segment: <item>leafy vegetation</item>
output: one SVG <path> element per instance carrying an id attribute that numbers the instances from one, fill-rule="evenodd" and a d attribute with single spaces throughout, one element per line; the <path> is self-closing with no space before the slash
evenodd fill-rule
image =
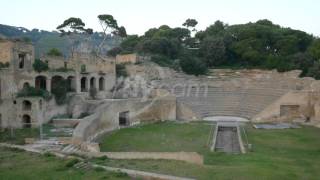
<path id="1" fill-rule="evenodd" d="M 116 64 L 116 76 L 119 77 L 127 77 L 128 75 L 126 69 L 125 64 Z"/>
<path id="2" fill-rule="evenodd" d="M 71 160 L 65 159 L 58 159 L 57 157 L 44 155 L 40 155 L 19 150 L 4 148 L 0 147 L 0 175 L 1 179 L 21 179 L 28 180 L 39 179 L 48 180 L 57 179 L 82 180 L 90 179 L 95 180 L 106 179 L 119 180 L 132 179 L 126 174 L 116 172 L 102 171 L 97 171 L 94 169 L 85 171 L 77 169 L 73 167 L 65 167 Z"/>
<path id="3" fill-rule="evenodd" d="M 187 19 L 183 25 L 187 28 L 172 28 L 166 25 L 150 29 L 141 36 L 129 36 L 121 43 L 120 47 L 122 51 L 133 52 L 150 55 L 162 58 L 154 58 L 156 62 L 161 65 L 165 65 L 172 64 L 176 59 L 180 60 L 181 69 L 187 73 L 197 75 L 206 73 L 208 68 L 223 68 L 227 67 L 232 68 L 247 68 L 276 69 L 281 72 L 296 69 L 300 69 L 303 71 L 301 75 L 314 77 L 320 79 L 320 66 L 318 62 L 320 58 L 320 39 L 317 38 L 302 31 L 285 28 L 275 24 L 268 20 L 260 20 L 254 23 L 241 24 L 237 25 L 228 25 L 220 21 L 216 22 L 202 31 L 198 31 L 195 36 L 191 36 L 191 31 L 194 31 L 198 21 L 191 19 Z M 186 52 L 191 56 L 186 58 Z M 203 64 L 207 67 L 203 69 Z M 186 66 L 194 66 L 192 68 Z"/>
<path id="4" fill-rule="evenodd" d="M 0 62 L 0 69 L 3 68 L 8 68 L 10 64 L 9 63 L 9 62 L 4 63 Z"/>
<path id="5" fill-rule="evenodd" d="M 6 129 L 2 131 L 0 131 L 0 142 L 3 142 L 8 143 L 21 145 L 25 144 L 25 138 L 38 138 L 39 136 L 39 129 L 33 128 L 25 128 L 21 129 Z"/>
<path id="6" fill-rule="evenodd" d="M 51 92 L 54 96 L 57 104 L 60 105 L 65 104 L 67 101 L 67 95 L 68 89 L 67 80 L 62 79 L 58 79 L 60 80 L 57 80 L 51 88 Z"/>
<path id="7" fill-rule="evenodd" d="M 49 50 L 47 54 L 47 55 L 52 56 L 60 56 L 60 58 L 63 54 L 60 52 L 60 50 L 56 48 L 53 48 Z"/>
<path id="8" fill-rule="evenodd" d="M 42 89 L 38 89 L 33 87 L 25 87 L 17 93 L 17 97 L 41 97 L 45 99 L 46 100 L 50 100 L 52 96 L 50 94 L 48 91 Z"/>
<path id="9" fill-rule="evenodd" d="M 263 130 L 255 129 L 250 126 L 245 127 L 250 142 L 253 146 L 253 151 L 248 153 L 239 155 L 210 152 L 206 145 L 209 137 L 209 132 L 212 127 L 203 123 L 187 124 L 179 124 L 166 122 L 162 123 L 152 124 L 130 128 L 122 129 L 105 137 L 101 143 L 102 150 L 113 151 L 125 151 L 129 152 L 136 151 L 152 151 L 156 152 L 179 151 L 192 151 L 198 152 L 204 156 L 205 165 L 203 166 L 178 161 L 160 160 L 115 160 L 109 159 L 96 161 L 102 164 L 132 169 L 142 170 L 198 179 L 204 180 L 219 179 L 257 179 L 257 177 L 263 177 L 263 179 L 318 179 L 320 173 L 318 170 L 320 167 L 320 143 L 318 139 L 320 132 L 319 128 L 309 127 L 305 127 L 298 129 L 272 130 Z"/>
<path id="10" fill-rule="evenodd" d="M 49 68 L 48 64 L 44 62 L 39 59 L 35 59 L 34 63 L 33 64 L 33 68 L 35 71 L 40 73 L 41 72 L 48 71 L 49 69 Z"/>

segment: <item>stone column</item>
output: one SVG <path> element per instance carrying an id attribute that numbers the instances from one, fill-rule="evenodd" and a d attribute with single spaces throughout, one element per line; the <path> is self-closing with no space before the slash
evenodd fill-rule
<path id="1" fill-rule="evenodd" d="M 46 79 L 46 87 L 47 91 L 51 92 L 51 79 L 47 78 L 49 79 Z"/>
<path id="2" fill-rule="evenodd" d="M 86 77 L 86 91 L 89 92 L 90 86 L 90 78 L 88 77 Z"/>
<path id="3" fill-rule="evenodd" d="M 76 73 L 75 81 L 76 93 L 80 93 L 81 91 L 81 78 L 78 73 L 77 75 Z"/>

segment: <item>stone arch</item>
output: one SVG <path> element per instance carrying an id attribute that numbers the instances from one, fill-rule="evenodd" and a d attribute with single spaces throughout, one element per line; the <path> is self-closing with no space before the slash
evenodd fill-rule
<path id="1" fill-rule="evenodd" d="M 76 86 L 75 77 L 74 76 L 70 76 L 68 77 L 67 78 L 67 91 L 70 92 L 74 92 L 76 90 Z"/>
<path id="2" fill-rule="evenodd" d="M 24 128 L 31 128 L 32 127 L 31 118 L 29 115 L 23 115 L 22 120 L 23 129 Z"/>
<path id="3" fill-rule="evenodd" d="M 39 75 L 41 76 L 37 76 L 35 79 L 35 88 L 40 89 L 47 90 L 47 88 L 46 84 L 47 78 L 45 76 Z"/>
<path id="4" fill-rule="evenodd" d="M 29 82 L 24 82 L 23 85 L 23 89 L 29 88 L 30 86 Z"/>
<path id="5" fill-rule="evenodd" d="M 87 82 L 87 78 L 86 77 L 82 77 L 80 81 L 82 82 L 80 82 L 81 86 L 81 92 L 85 92 L 88 91 Z"/>
<path id="6" fill-rule="evenodd" d="M 105 81 L 104 77 L 100 77 L 99 80 L 99 91 L 104 91 L 105 89 Z"/>
<path id="7" fill-rule="evenodd" d="M 53 88 L 54 89 L 60 86 L 61 86 L 61 82 L 65 80 L 64 79 L 62 76 L 56 75 L 52 77 L 51 80 L 51 92 Z"/>
<path id="8" fill-rule="evenodd" d="M 22 110 L 26 111 L 30 111 L 32 108 L 32 103 L 30 101 L 26 100 L 25 99 L 22 103 Z"/>
<path id="9" fill-rule="evenodd" d="M 95 77 L 91 77 L 90 80 L 90 88 L 96 88 L 96 78 Z"/>

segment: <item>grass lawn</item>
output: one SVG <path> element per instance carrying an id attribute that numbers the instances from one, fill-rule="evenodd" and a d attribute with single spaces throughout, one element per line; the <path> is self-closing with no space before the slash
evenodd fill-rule
<path id="1" fill-rule="evenodd" d="M 67 167 L 67 163 L 71 160 L 65 160 L 59 159 L 53 156 L 47 156 L 30 153 L 19 150 L 14 149 L 2 148 L 0 146 L 0 179 L 7 180 L 33 180 L 37 179 L 46 180 L 57 180 L 66 179 L 70 180 L 89 179 L 110 179 L 115 180 L 126 179 L 130 179 L 127 175 L 120 173 L 111 172 L 103 171 L 100 169 L 85 171 L 85 172 L 72 167 Z"/>
<path id="2" fill-rule="evenodd" d="M 10 129 L 6 129 L 5 131 L 0 131 L 0 142 L 4 142 L 13 144 L 17 144 L 21 145 L 25 144 L 25 138 L 34 138 L 39 139 L 40 135 L 40 131 L 39 128 L 23 128 L 21 129 L 14 129 L 12 133 Z M 54 129 L 58 129 L 53 126 L 54 125 L 48 124 L 44 124 L 43 127 L 43 134 L 44 138 L 57 137 L 70 137 L 71 135 L 62 131 L 63 132 L 53 132 L 50 130 Z"/>
<path id="3" fill-rule="evenodd" d="M 209 133 L 213 126 L 210 126 L 200 123 L 181 124 L 168 122 L 159 122 L 161 123 L 150 124 L 128 128 L 122 129 L 108 135 L 100 141 L 101 143 L 100 145 L 101 151 L 127 151 L 156 152 L 161 151 L 159 152 L 194 151 L 201 152 L 206 151 L 207 147 L 207 142 L 209 137 Z"/>
<path id="4" fill-rule="evenodd" d="M 12 133 L 10 130 L 0 131 L 0 142 L 4 142 L 9 143 L 22 145 L 25 144 L 25 138 L 37 138 L 40 136 L 39 133 L 39 129 L 35 128 L 29 128 L 25 129 L 14 129 Z"/>
<path id="5" fill-rule="evenodd" d="M 311 127 L 305 127 L 298 129 L 274 130 L 259 130 L 255 129 L 250 126 L 246 127 L 249 143 L 253 144 L 253 151 L 243 155 L 236 155 L 210 152 L 206 146 L 209 132 L 211 127 L 203 123 L 181 124 L 166 122 L 164 123 L 151 124 L 132 128 L 122 129 L 107 136 L 101 141 L 101 149 L 107 151 L 195 151 L 204 155 L 205 161 L 205 165 L 201 166 L 176 161 L 158 160 L 106 160 L 98 163 L 106 164 L 113 166 L 150 171 L 179 176 L 192 177 L 199 179 L 283 179 L 319 179 L 320 175 L 320 129 Z"/>

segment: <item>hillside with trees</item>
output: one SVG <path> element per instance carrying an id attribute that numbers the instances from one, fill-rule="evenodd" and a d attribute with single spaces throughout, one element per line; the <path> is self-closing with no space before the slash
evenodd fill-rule
<path id="1" fill-rule="evenodd" d="M 202 31 L 196 31 L 197 20 L 189 19 L 180 27 L 172 28 L 166 25 L 150 29 L 141 36 L 133 35 L 129 36 L 117 47 L 111 50 L 114 54 L 136 52 L 140 54 L 146 54 L 151 56 L 153 61 L 161 65 L 180 69 L 189 74 L 193 74 L 198 75 L 206 73 L 208 68 L 231 68 L 235 69 L 246 68 L 271 69 L 276 69 L 281 72 L 296 69 L 300 69 L 303 71 L 301 76 L 311 76 L 320 79 L 320 39 L 302 31 L 287 28 L 274 24 L 268 20 L 260 20 L 254 23 L 241 24 L 237 25 L 230 25 L 217 21 Z"/>
<path id="2" fill-rule="evenodd" d="M 61 37 L 61 33 L 57 31 L 47 31 L 36 29 L 29 30 L 25 28 L 5 25 L 0 24 L 0 37 L 4 36 L 3 37 L 11 39 L 22 39 L 26 41 L 34 43 L 36 58 L 46 54 L 52 49 L 57 49 L 62 52 L 63 56 L 69 56 L 71 51 L 71 47 L 72 42 L 66 37 Z M 97 48 L 100 44 L 100 42 L 104 39 L 104 34 L 101 32 L 94 32 L 90 37 L 80 36 L 77 37 L 76 46 L 76 50 L 82 52 L 80 51 L 84 51 L 87 53 L 92 51 Z M 103 53 L 106 53 L 110 49 L 119 45 L 122 39 L 116 37 L 109 34 L 105 38 L 106 38 L 103 47 L 101 47 Z"/>

